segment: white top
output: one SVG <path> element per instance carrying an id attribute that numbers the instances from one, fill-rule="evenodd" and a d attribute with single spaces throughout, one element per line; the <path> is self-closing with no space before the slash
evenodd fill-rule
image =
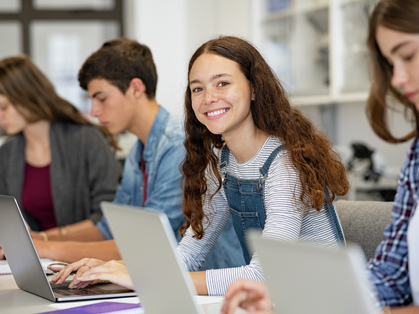
<path id="1" fill-rule="evenodd" d="M 408 246 L 408 254 L 409 280 L 411 289 L 411 293 L 413 300 L 414 305 L 419 305 L 419 222 L 418 205 L 416 205 L 415 212 L 409 223 L 408 228 L 407 240 Z"/>
<path id="2" fill-rule="evenodd" d="M 298 173 L 291 161 L 288 150 L 284 150 L 279 153 L 270 166 L 265 184 L 265 198 L 266 220 L 263 235 L 280 239 L 294 241 L 300 240 L 314 242 L 324 246 L 337 248 L 339 244 L 333 228 L 329 214 L 324 208 L 319 212 L 312 208 L 307 212 L 300 199 L 302 191 Z M 222 230 L 230 214 L 226 197 L 223 188 L 210 201 L 209 196 L 213 194 L 217 188 L 217 183 L 211 174 L 207 172 L 208 184 L 208 191 L 204 203 L 204 210 L 211 223 L 204 222 L 204 237 L 199 240 L 193 237 L 193 229 L 188 228 L 185 235 L 177 249 L 188 271 L 197 271 L 204 262 Z M 264 279 L 258 259 L 254 253 L 249 265 L 235 268 L 212 270 L 206 272 L 208 295 L 223 295 L 231 284 L 238 279 L 243 278 L 260 281 Z M 233 154 L 229 154 L 229 162 L 227 169 L 229 174 L 241 179 L 259 179 L 259 171 L 273 150 L 282 144 L 279 139 L 274 137 L 269 137 L 253 158 L 243 164 L 239 164 Z"/>

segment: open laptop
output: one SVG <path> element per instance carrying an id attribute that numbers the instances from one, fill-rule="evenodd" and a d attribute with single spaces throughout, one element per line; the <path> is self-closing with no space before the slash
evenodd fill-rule
<path id="1" fill-rule="evenodd" d="M 167 216 L 163 213 L 155 210 L 149 210 L 142 208 L 115 204 L 107 202 L 101 202 L 101 208 L 110 226 L 111 231 L 133 282 L 136 291 L 141 301 L 142 306 L 146 313 L 191 313 L 199 314 L 204 313 L 203 308 L 195 302 L 193 295 L 196 295 L 196 291 L 188 272 L 182 269 L 180 258 L 175 251 L 177 243 Z"/>
<path id="2" fill-rule="evenodd" d="M 14 197 L 0 195 L 0 243 L 5 253 L 11 270 L 17 285 L 21 289 L 47 299 L 54 302 L 73 301 L 120 297 L 136 296 L 135 292 L 113 284 L 106 284 L 93 286 L 83 289 L 68 289 L 67 287 L 70 281 L 62 285 L 57 285 L 54 283 L 50 283 L 44 271 L 21 212 L 17 203 Z"/>
<path id="3" fill-rule="evenodd" d="M 363 251 L 357 245 L 350 245 L 346 248 L 333 250 L 303 243 L 287 242 L 269 238 L 263 238 L 260 232 L 253 231 L 248 235 L 253 249 L 257 252 L 275 308 L 277 313 L 286 314 L 299 314 L 303 313 L 320 314 L 374 314 L 379 313 L 374 309 L 373 300 L 368 287 L 368 283 L 363 274 L 366 261 Z"/>

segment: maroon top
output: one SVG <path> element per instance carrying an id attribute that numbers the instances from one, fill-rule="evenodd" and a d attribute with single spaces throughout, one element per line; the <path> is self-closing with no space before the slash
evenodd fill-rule
<path id="1" fill-rule="evenodd" d="M 35 167 L 25 162 L 25 174 L 22 192 L 22 205 L 26 212 L 27 212 L 39 221 L 43 230 L 46 230 L 57 226 L 52 197 L 50 174 L 50 165 L 43 167 Z"/>

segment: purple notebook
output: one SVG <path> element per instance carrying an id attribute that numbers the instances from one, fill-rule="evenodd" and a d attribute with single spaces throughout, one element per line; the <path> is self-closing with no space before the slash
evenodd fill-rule
<path id="1" fill-rule="evenodd" d="M 140 304 L 132 304 L 116 302 L 101 302 L 98 303 L 66 309 L 49 312 L 37 313 L 40 314 L 46 313 L 50 314 L 52 313 L 65 314 L 75 314 L 108 313 L 116 313 L 143 314 L 144 311 Z"/>

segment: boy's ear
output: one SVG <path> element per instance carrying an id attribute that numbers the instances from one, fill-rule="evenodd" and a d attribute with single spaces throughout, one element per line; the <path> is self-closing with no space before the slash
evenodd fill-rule
<path id="1" fill-rule="evenodd" d="M 145 93 L 146 89 L 146 88 L 142 80 L 138 78 L 133 78 L 130 83 L 129 88 L 131 88 L 134 95 L 134 96 L 139 97 L 140 97 Z"/>

